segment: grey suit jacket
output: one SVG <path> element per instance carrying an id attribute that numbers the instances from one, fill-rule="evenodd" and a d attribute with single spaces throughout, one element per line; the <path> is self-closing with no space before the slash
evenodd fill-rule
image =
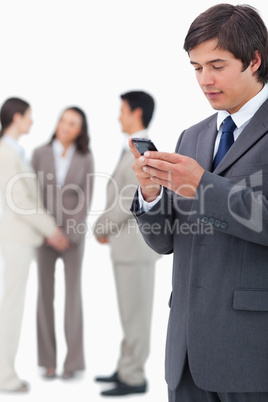
<path id="1" fill-rule="evenodd" d="M 156 254 L 146 243 L 142 237 L 135 220 L 130 210 L 131 203 L 137 187 L 138 182 L 132 169 L 132 165 L 134 160 L 131 150 L 127 150 L 120 159 L 107 185 L 107 197 L 105 210 L 95 223 L 94 228 L 94 233 L 96 237 L 109 236 L 109 243 L 111 247 L 111 255 L 113 260 L 117 262 L 154 261 L 161 256 Z"/>
<path id="2" fill-rule="evenodd" d="M 216 133 L 216 114 L 183 132 L 178 141 L 176 152 L 193 158 L 206 170 L 203 176 L 194 200 L 186 199 L 166 190 L 161 200 L 148 214 L 143 215 L 135 201 L 132 209 L 140 225 L 147 224 L 147 229 L 143 235 L 148 244 L 159 253 L 174 253 L 172 290 L 166 348 L 166 378 L 170 388 L 174 390 L 180 381 L 186 354 L 188 355 L 190 367 L 195 383 L 202 389 L 219 392 L 268 392 L 268 200 L 268 101 L 266 101 L 257 112 L 214 172 L 211 172 L 214 144 Z M 162 230 L 160 236 L 148 232 L 148 225 L 158 221 Z"/>
<path id="3" fill-rule="evenodd" d="M 44 204 L 48 211 L 55 217 L 57 224 L 64 232 L 72 244 L 77 244 L 82 240 L 87 232 L 87 224 L 86 219 L 92 196 L 93 180 L 93 158 L 91 153 L 83 154 L 75 151 L 63 186 L 57 185 L 53 151 L 51 144 L 39 147 L 33 152 L 32 163 L 34 169 L 38 175 L 38 181 L 41 187 Z"/>

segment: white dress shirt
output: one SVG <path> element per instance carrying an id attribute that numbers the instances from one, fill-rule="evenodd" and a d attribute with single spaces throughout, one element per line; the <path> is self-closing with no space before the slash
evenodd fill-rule
<path id="1" fill-rule="evenodd" d="M 55 139 L 52 144 L 55 164 L 56 176 L 56 181 L 58 185 L 63 186 L 65 181 L 66 176 L 71 163 L 72 158 L 77 147 L 73 144 L 69 146 L 65 152 L 64 153 L 64 148 L 62 144 L 56 139 Z"/>

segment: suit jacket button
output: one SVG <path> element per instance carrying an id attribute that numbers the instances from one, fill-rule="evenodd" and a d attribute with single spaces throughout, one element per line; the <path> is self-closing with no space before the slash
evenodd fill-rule
<path id="1" fill-rule="evenodd" d="M 227 223 L 226 222 L 222 222 L 220 226 L 222 229 L 226 229 L 227 227 Z"/>
<path id="2" fill-rule="evenodd" d="M 207 224 L 209 220 L 208 217 L 204 216 L 203 218 L 202 216 L 201 222 L 205 224 Z"/>
<path id="3" fill-rule="evenodd" d="M 221 226 L 221 222 L 219 220 L 215 220 L 215 224 L 214 222 L 215 227 L 220 227 Z"/>
<path id="4" fill-rule="evenodd" d="M 209 223 L 212 225 L 214 225 L 215 221 L 215 219 L 211 217 L 210 219 L 209 217 Z"/>

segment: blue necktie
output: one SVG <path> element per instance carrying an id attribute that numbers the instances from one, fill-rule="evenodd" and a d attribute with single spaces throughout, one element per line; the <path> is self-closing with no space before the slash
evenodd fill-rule
<path id="1" fill-rule="evenodd" d="M 227 152 L 234 142 L 234 138 L 233 133 L 236 127 L 235 123 L 233 121 L 231 116 L 228 116 L 225 120 L 223 126 L 219 147 L 214 159 L 213 167 L 216 168 Z"/>

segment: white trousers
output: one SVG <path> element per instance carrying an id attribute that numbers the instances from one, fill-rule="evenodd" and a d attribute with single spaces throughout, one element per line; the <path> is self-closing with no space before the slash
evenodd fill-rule
<path id="1" fill-rule="evenodd" d="M 0 390 L 5 391 L 11 391 L 15 390 L 21 386 L 21 381 L 15 371 L 15 359 L 18 347 L 22 321 L 26 288 L 30 264 L 34 253 L 34 247 L 12 243 L 7 244 L 3 243 L 1 247 L 2 260 L 3 266 L 1 270 L 1 283 L 0 314 Z"/>

